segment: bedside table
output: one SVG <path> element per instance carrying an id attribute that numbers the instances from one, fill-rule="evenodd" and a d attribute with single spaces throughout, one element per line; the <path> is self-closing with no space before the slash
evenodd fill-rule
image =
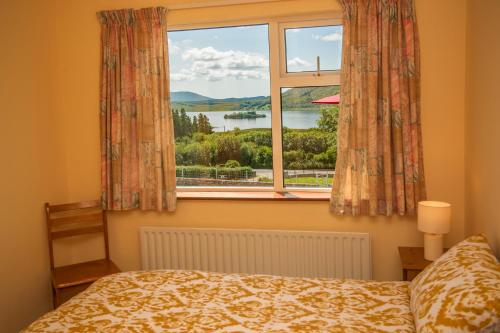
<path id="1" fill-rule="evenodd" d="M 424 259 L 424 247 L 398 247 L 401 262 L 403 273 L 403 281 L 410 281 L 414 278 L 424 269 L 433 262 Z M 449 249 L 444 249 L 445 252 Z"/>

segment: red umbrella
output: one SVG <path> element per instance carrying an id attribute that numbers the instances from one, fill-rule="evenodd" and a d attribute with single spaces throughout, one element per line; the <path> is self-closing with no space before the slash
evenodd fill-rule
<path id="1" fill-rule="evenodd" d="M 311 103 L 315 104 L 339 104 L 340 102 L 340 94 L 335 94 L 337 95 L 330 96 L 316 100 Z"/>

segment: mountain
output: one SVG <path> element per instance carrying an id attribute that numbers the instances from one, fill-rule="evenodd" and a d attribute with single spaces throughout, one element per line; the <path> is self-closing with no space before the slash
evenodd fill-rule
<path id="1" fill-rule="evenodd" d="M 212 98 L 188 91 L 180 91 L 176 92 L 171 92 L 171 101 L 174 102 L 196 102 L 213 100 Z"/>
<path id="2" fill-rule="evenodd" d="M 282 109 L 285 110 L 310 109 L 319 109 L 320 106 L 310 103 L 315 100 L 334 95 L 339 93 L 339 86 L 325 86 L 323 87 L 312 87 L 292 88 L 286 91 L 282 95 Z"/>
<path id="3" fill-rule="evenodd" d="M 269 96 L 257 96 L 253 97 L 246 97 L 232 98 L 218 99 L 214 99 L 215 101 L 222 102 L 237 102 L 252 101 L 256 100 L 269 99 Z"/>
<path id="4" fill-rule="evenodd" d="M 267 110 L 271 109 L 271 101 L 270 96 L 261 96 L 237 98 L 215 99 L 207 97 L 191 92 L 171 92 L 172 100 L 172 109 L 184 109 L 188 112 L 221 111 L 244 111 Z M 327 86 L 325 87 L 314 87 L 292 88 L 283 92 L 281 102 L 283 110 L 319 110 L 321 106 L 312 104 L 311 101 L 336 94 L 340 91 L 338 86 Z M 188 100 L 187 95 L 196 98 L 196 100 Z M 178 96 L 174 98 L 174 93 Z M 177 95 L 183 93 L 181 96 Z"/>

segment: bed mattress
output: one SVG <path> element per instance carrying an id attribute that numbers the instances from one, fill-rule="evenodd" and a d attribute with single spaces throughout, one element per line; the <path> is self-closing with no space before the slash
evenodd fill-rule
<path id="1" fill-rule="evenodd" d="M 395 332 L 415 332 L 413 317 L 410 311 L 408 282 L 383 282 L 351 280 L 316 279 L 252 275 L 211 273 L 196 271 L 163 271 L 140 271 L 115 274 L 101 279 L 54 311 L 48 313 L 29 326 L 24 332 L 199 332 Z"/>

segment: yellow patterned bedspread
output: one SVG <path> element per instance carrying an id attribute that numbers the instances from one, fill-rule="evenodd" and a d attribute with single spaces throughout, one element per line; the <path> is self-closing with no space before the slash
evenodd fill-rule
<path id="1" fill-rule="evenodd" d="M 57 309 L 45 315 L 29 326 L 24 332 L 198 332 L 411 332 L 415 331 L 409 304 L 408 282 L 378 282 L 368 281 L 296 278 L 256 275 L 210 273 L 196 271 L 140 271 L 117 274 L 100 279 L 86 290 Z"/>

